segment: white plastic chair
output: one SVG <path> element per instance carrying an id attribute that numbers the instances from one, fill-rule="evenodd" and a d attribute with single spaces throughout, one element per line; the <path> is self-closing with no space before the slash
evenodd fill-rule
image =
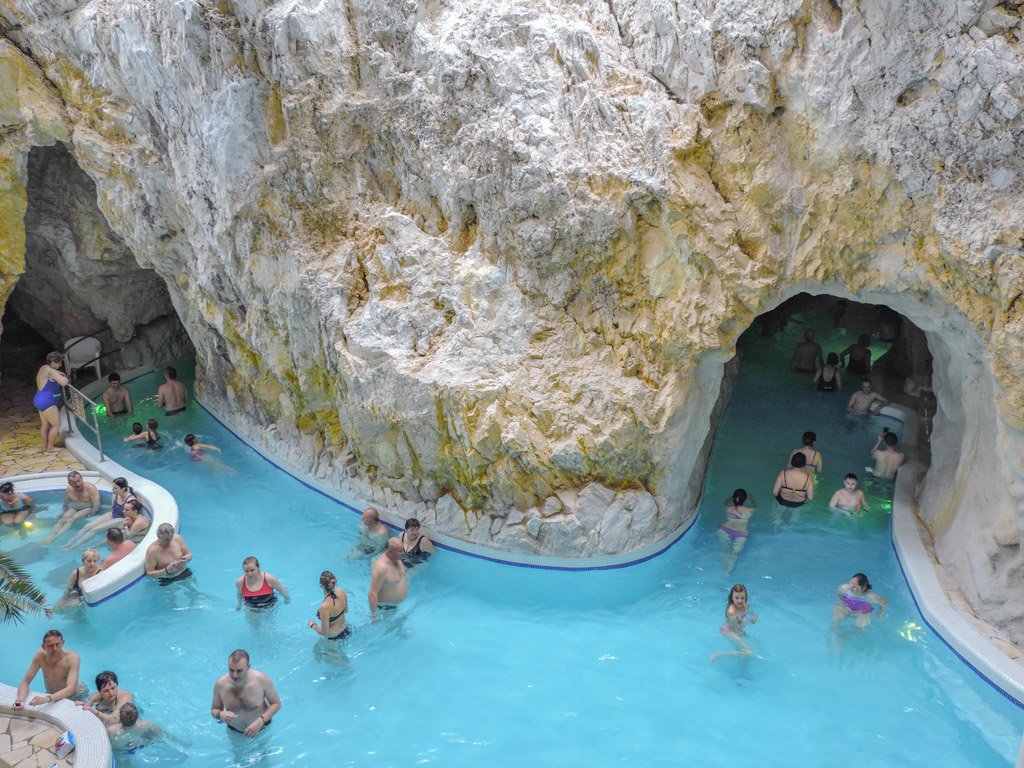
<path id="1" fill-rule="evenodd" d="M 93 337 L 75 337 L 68 340 L 64 345 L 66 370 L 69 375 L 74 375 L 75 371 L 85 367 L 93 368 L 98 380 L 101 376 L 101 371 L 99 357 L 102 353 L 102 346 L 100 341 Z"/>

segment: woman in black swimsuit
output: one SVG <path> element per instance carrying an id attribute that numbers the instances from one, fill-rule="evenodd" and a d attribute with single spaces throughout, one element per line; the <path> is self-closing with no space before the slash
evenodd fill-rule
<path id="1" fill-rule="evenodd" d="M 405 523 L 405 529 L 400 537 L 404 551 L 402 560 L 407 569 L 427 561 L 436 550 L 428 536 L 420 532 L 421 524 L 417 518 L 408 518 Z"/>
<path id="2" fill-rule="evenodd" d="M 838 371 L 839 358 L 836 353 L 832 352 L 827 354 L 826 364 L 817 370 L 813 380 L 816 385 L 817 390 L 823 392 L 834 392 L 842 388 L 842 382 L 839 370 Z"/>
<path id="3" fill-rule="evenodd" d="M 813 499 L 814 485 L 813 480 L 804 469 L 806 462 L 806 456 L 802 453 L 794 453 L 791 459 L 791 466 L 779 473 L 773 486 L 772 493 L 781 505 L 792 508 L 797 508 Z"/>
<path id="4" fill-rule="evenodd" d="M 845 363 L 846 369 L 852 374 L 864 376 L 871 372 L 871 361 L 870 338 L 867 334 L 862 334 L 855 343 L 850 345 L 839 354 L 840 361 L 848 357 Z"/>
<path id="5" fill-rule="evenodd" d="M 65 592 L 53 607 L 53 611 L 62 611 L 81 606 L 82 600 L 81 583 L 102 571 L 100 565 L 100 554 L 95 548 L 87 548 L 82 553 L 81 560 L 83 565 L 71 572 Z"/>
<path id="6" fill-rule="evenodd" d="M 337 579 L 331 571 L 323 571 L 320 577 L 320 584 L 324 592 L 324 598 L 317 610 L 317 617 L 319 622 L 312 620 L 307 625 L 327 640 L 339 640 L 343 639 L 351 634 L 351 630 L 348 626 L 345 616 L 348 605 L 347 596 L 344 590 L 337 587 Z"/>

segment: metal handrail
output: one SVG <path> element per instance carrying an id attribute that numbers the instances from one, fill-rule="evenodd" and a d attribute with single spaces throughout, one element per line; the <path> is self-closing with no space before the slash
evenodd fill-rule
<path id="1" fill-rule="evenodd" d="M 90 429 L 96 436 L 97 446 L 101 462 L 105 460 L 103 452 L 102 443 L 98 420 L 96 413 L 98 405 L 70 383 L 64 387 L 64 400 L 68 431 L 75 431 L 71 419 L 71 413 L 86 427 Z M 88 422 L 91 415 L 92 423 Z M 91 405 L 91 409 L 86 407 Z"/>

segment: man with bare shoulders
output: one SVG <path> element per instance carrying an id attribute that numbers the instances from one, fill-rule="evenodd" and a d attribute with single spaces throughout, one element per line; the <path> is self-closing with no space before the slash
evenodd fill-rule
<path id="1" fill-rule="evenodd" d="M 88 693 L 86 686 L 79 681 L 80 659 L 78 653 L 63 649 L 64 641 L 61 631 L 54 629 L 45 633 L 40 651 L 35 653 L 28 669 L 18 687 L 14 708 L 19 710 L 25 706 L 31 683 L 41 668 L 47 695 L 35 696 L 26 703 L 32 707 L 69 698 L 83 699 Z"/>
<path id="2" fill-rule="evenodd" d="M 863 378 L 860 389 L 851 396 L 846 409 L 848 412 L 863 416 L 876 414 L 890 402 L 873 390 L 870 378 Z"/>
<path id="3" fill-rule="evenodd" d="M 193 556 L 182 536 L 175 533 L 173 526 L 168 523 L 162 523 L 157 529 L 157 541 L 149 545 L 146 552 L 145 563 L 145 575 L 159 579 L 160 586 L 166 586 L 174 582 L 189 578 L 192 574 L 188 566 Z"/>
<path id="4" fill-rule="evenodd" d="M 101 502 L 99 491 L 93 483 L 85 481 L 81 474 L 77 471 L 70 471 L 67 477 L 68 485 L 65 491 L 63 510 L 53 529 L 42 543 L 49 544 L 65 532 L 77 521 L 95 514 L 99 511 Z"/>
<path id="5" fill-rule="evenodd" d="M 175 368 L 168 366 L 165 370 L 165 383 L 158 388 L 156 406 L 165 408 L 165 414 L 169 416 L 185 411 L 188 398 L 187 389 L 183 383 L 177 381 L 177 372 Z"/>
<path id="6" fill-rule="evenodd" d="M 888 480 L 895 478 L 898 469 L 905 462 L 906 456 L 898 447 L 898 437 L 885 427 L 883 431 L 879 436 L 870 453 L 871 457 L 875 462 L 873 473 L 876 478 Z"/>
<path id="7" fill-rule="evenodd" d="M 389 535 L 387 527 L 380 521 L 379 512 L 371 505 L 362 512 L 359 540 L 348 555 L 348 559 L 363 557 L 372 557 L 382 552 L 386 545 Z"/>
<path id="8" fill-rule="evenodd" d="M 806 329 L 804 336 L 804 340 L 798 344 L 789 364 L 795 371 L 813 373 L 824 364 L 821 347 L 815 341 L 815 333 L 813 329 Z"/>
<path id="9" fill-rule="evenodd" d="M 408 584 L 402 559 L 404 548 L 398 536 L 388 539 L 385 551 L 374 561 L 371 571 L 371 581 L 368 593 L 368 599 L 371 617 L 376 618 L 378 608 L 386 610 L 394 608 L 405 599 L 408 593 Z"/>
<path id="10" fill-rule="evenodd" d="M 228 673 L 217 680 L 214 687 L 211 714 L 214 719 L 227 724 L 229 728 L 248 737 L 254 737 L 269 723 L 281 707 L 281 702 L 271 679 L 266 674 L 251 668 L 248 652 L 239 648 L 231 653 L 228 660 Z"/>
<path id="11" fill-rule="evenodd" d="M 108 418 L 115 418 L 120 415 L 134 415 L 134 409 L 128 389 L 122 385 L 120 375 L 115 372 L 108 375 L 108 388 L 104 391 L 103 400 Z"/>

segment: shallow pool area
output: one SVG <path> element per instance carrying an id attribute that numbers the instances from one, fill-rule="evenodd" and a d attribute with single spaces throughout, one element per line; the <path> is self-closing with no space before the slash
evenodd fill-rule
<path id="1" fill-rule="evenodd" d="M 411 766 L 678 764 L 748 766 L 847 766 L 856 759 L 870 765 L 1010 766 L 1016 757 L 1024 722 L 1024 711 L 966 666 L 924 625 L 906 585 L 889 538 L 890 483 L 866 479 L 869 451 L 883 425 L 900 432 L 897 421 L 844 413 L 854 380 L 839 393 L 818 393 L 807 376 L 784 368 L 805 327 L 796 322 L 768 340 L 749 332 L 741 341 L 743 362 L 737 386 L 717 435 L 697 524 L 661 557 L 626 568 L 579 572 L 516 568 L 446 551 L 412 572 L 410 598 L 396 612 L 371 623 L 366 600 L 370 561 L 347 557 L 357 539 L 358 515 L 278 469 L 241 442 L 194 402 L 186 413 L 166 418 L 155 407 L 156 374 L 130 382 L 139 420 L 159 419 L 162 448 L 150 450 L 122 443 L 131 421 L 105 422 L 103 447 L 115 460 L 169 489 L 180 506 L 181 532 L 194 552 L 194 580 L 165 587 L 147 580 L 99 607 L 5 628 L 0 680 L 16 685 L 46 629 L 56 625 L 82 657 L 84 680 L 113 668 L 140 704 L 144 718 L 164 726 L 172 738 L 117 759 L 117 765 Z M 250 741 L 228 732 L 208 715 L 213 682 L 225 672 L 230 650 L 247 648 L 254 666 L 274 678 L 284 707 L 264 733 Z M 814 430 L 825 461 L 813 502 L 798 510 L 781 509 L 771 502 L 771 483 L 805 430 Z M 891 605 L 864 633 L 848 628 L 840 642 L 829 636 L 835 588 L 861 570 Z M 39 551 L 44 525 L 4 534 L 3 547 L 22 555 L 39 584 L 56 599 L 79 555 Z M 324 568 L 332 570 L 349 596 L 351 639 L 324 643 L 306 626 L 322 596 L 316 579 Z M 710 654 L 731 649 L 719 632 L 729 586 L 744 582 L 759 620 L 748 631 L 755 658 L 709 661 Z M 732 574 L 723 572 L 717 528 L 723 520 L 722 502 L 739 486 L 758 500 L 746 546 Z M 263 613 L 236 609 L 234 583 L 248 554 L 283 582 L 292 599 Z M 827 501 L 848 471 L 860 475 L 872 510 L 858 519 L 827 510 Z M 182 440 L 191 431 L 224 452 L 192 462 Z M 846 347 L 851 331 L 827 329 L 817 324 L 825 352 Z M 48 499 L 43 521 L 54 515 Z"/>

